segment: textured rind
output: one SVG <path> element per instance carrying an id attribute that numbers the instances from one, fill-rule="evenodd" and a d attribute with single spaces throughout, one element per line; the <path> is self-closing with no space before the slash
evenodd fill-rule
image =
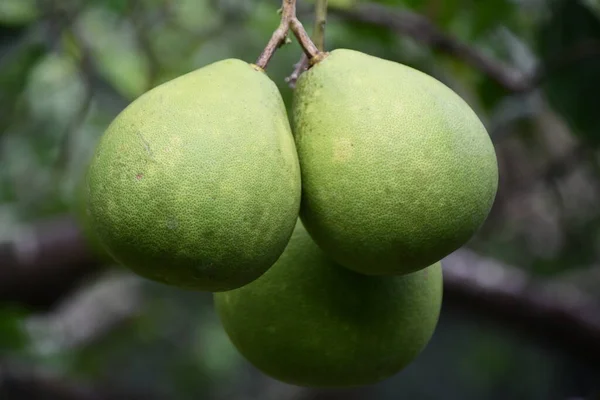
<path id="1" fill-rule="evenodd" d="M 88 250 L 102 262 L 110 263 L 114 263 L 114 261 L 103 245 L 97 234 L 91 221 L 87 207 L 86 188 L 85 174 L 81 174 L 83 175 L 78 181 L 71 206 L 71 210 L 81 232 Z"/>
<path id="2" fill-rule="evenodd" d="M 496 194 L 498 182 L 498 167 L 493 145 L 483 125 L 471 108 L 453 91 L 432 77 L 409 67 L 351 50 L 338 49 L 301 76 L 297 84 L 293 113 L 293 128 L 301 166 L 303 187 L 301 217 L 307 229 L 317 244 L 339 263 L 358 272 L 373 275 L 391 275 L 413 272 L 436 262 L 466 243 L 487 218 Z"/>
<path id="3" fill-rule="evenodd" d="M 284 382 L 301 386 L 324 387 L 343 387 L 367 385 L 381 381 L 399 372 L 417 357 L 425 347 L 432 336 L 438 321 L 442 299 L 442 269 L 439 263 L 411 274 L 391 277 L 366 276 L 337 265 L 327 257 L 312 240 L 299 222 L 287 248 L 276 264 L 259 279 L 248 285 L 232 291 L 214 294 L 215 305 L 225 330 L 233 343 L 243 356 L 264 373 Z"/>
<path id="4" fill-rule="evenodd" d="M 283 102 L 275 84 L 264 74 L 243 61 L 231 59 L 212 64 L 163 84 L 138 98 L 117 117 L 100 140 L 87 175 L 87 209 L 94 227 L 103 243 L 116 260 L 147 278 L 184 288 L 213 291 L 228 290 L 247 284 L 262 275 L 280 256 L 288 242 L 298 215 L 300 199 L 300 173 L 296 150 Z"/>

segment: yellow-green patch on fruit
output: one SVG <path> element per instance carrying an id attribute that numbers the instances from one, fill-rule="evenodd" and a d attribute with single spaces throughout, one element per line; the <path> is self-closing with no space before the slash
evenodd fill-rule
<path id="1" fill-rule="evenodd" d="M 102 242 L 116 260 L 144 277 L 183 288 L 212 291 L 228 290 L 247 284 L 262 275 L 279 257 L 287 244 L 297 219 L 300 197 L 300 171 L 294 143 L 283 102 L 276 86 L 265 73 L 240 60 L 230 59 L 214 63 L 161 85 L 143 95 L 126 108 L 114 121 L 100 140 L 88 172 L 87 187 L 87 206 L 92 224 Z"/>
<path id="2" fill-rule="evenodd" d="M 214 294 L 216 307 L 226 332 L 240 353 L 263 372 L 281 381 L 302 386 L 323 387 L 342 387 L 372 384 L 396 374 L 417 357 L 431 338 L 438 320 L 442 298 L 442 271 L 439 263 L 411 274 L 389 277 L 366 276 L 337 265 L 322 252 L 299 222 L 284 253 L 274 266 L 261 277 L 247 286 L 231 291 Z"/>
<path id="3" fill-rule="evenodd" d="M 433 264 L 466 243 L 487 218 L 495 197 L 498 181 L 497 161 L 493 145 L 483 124 L 465 101 L 448 87 L 432 77 L 409 67 L 352 50 L 337 49 L 302 75 L 297 83 L 293 113 L 295 139 L 301 166 L 303 187 L 301 217 L 309 233 L 320 247 L 337 262 L 353 270 L 370 275 L 392 275 L 412 272 Z"/>

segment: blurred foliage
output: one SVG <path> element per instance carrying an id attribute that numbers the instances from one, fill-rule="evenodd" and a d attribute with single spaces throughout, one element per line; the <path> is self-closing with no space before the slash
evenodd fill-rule
<path id="1" fill-rule="evenodd" d="M 490 220 L 470 245 L 479 251 L 539 274 L 558 275 L 593 267 L 600 255 L 600 217 L 597 207 L 600 197 L 598 156 L 594 147 L 600 143 L 600 126 L 596 96 L 600 89 L 600 6 L 596 0 L 370 0 L 392 7 L 401 7 L 422 14 L 447 33 L 486 54 L 538 78 L 540 85 L 522 93 L 511 93 L 489 77 L 458 59 L 420 45 L 414 38 L 401 37 L 383 27 L 347 21 L 333 16 L 328 19 L 327 48 L 351 48 L 410 65 L 437 77 L 460 93 L 476 110 L 488 128 L 498 151 L 501 169 L 500 193 Z M 75 211 L 78 183 L 98 139 L 115 115 L 134 99 L 156 85 L 220 59 L 234 57 L 253 63 L 278 23 L 278 0 L 0 0 L 0 241 L 10 241 L 27 224 L 47 216 Z M 221 330 L 208 297 L 145 283 L 143 307 L 137 314 L 105 336 L 85 346 L 51 351 L 35 343 L 26 330 L 30 312 L 10 306 L 0 308 L 0 356 L 28 358 L 83 381 L 127 388 L 169 399 L 284 399 L 264 392 L 275 383 L 252 369 L 239 357 Z M 509 332 L 449 312 L 445 315 L 433 341 L 421 358 L 401 375 L 371 390 L 381 399 L 398 399 L 397 392 L 416 399 L 563 399 L 575 393 L 570 389 L 598 387 L 591 371 L 579 365 L 566 373 L 560 368 L 569 361 L 535 343 L 523 342 Z M 301 55 L 295 40 L 279 50 L 267 69 L 289 107 L 293 92 L 284 81 Z M 308 28 L 312 25 L 309 1 L 299 1 L 299 16 Z M 367 0 L 329 0 L 331 7 L 348 8 Z M 569 385 L 555 377 L 566 375 Z"/>
<path id="2" fill-rule="evenodd" d="M 586 143 L 596 146 L 600 144 L 600 120 L 597 114 L 597 97 L 600 90 L 600 46 L 600 19 L 595 11 L 586 3 L 574 1 L 564 1 L 558 3 L 552 10 L 551 17 L 540 26 L 539 45 L 541 56 L 547 67 L 549 76 L 544 83 L 544 88 L 548 98 L 557 111 L 561 112 L 572 127 L 575 133 L 582 136 Z M 571 21 L 577 21 L 576 25 Z"/>

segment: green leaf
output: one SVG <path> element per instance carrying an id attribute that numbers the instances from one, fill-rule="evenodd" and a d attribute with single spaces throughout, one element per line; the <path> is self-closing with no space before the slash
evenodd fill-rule
<path id="1" fill-rule="evenodd" d="M 18 99 L 22 93 L 31 72 L 38 62 L 45 55 L 45 49 L 41 44 L 33 43 L 24 43 L 11 51 L 2 59 L 0 59 L 0 132 L 3 132 L 14 119 L 14 113 L 18 103 Z"/>
<path id="2" fill-rule="evenodd" d="M 538 32 L 538 44 L 547 74 L 543 89 L 550 103 L 556 111 L 560 113 L 577 134 L 592 145 L 600 145 L 600 120 L 598 116 L 598 95 L 600 91 L 600 22 L 598 15 L 580 1 L 572 0 L 562 0 L 554 2 L 551 16 Z"/>
<path id="3" fill-rule="evenodd" d="M 328 0 L 328 7 L 330 8 L 345 9 L 349 9 L 355 6 L 359 1 L 360 0 Z M 314 4 L 316 0 L 308 0 L 305 2 L 309 3 Z"/>
<path id="4" fill-rule="evenodd" d="M 24 352 L 29 342 L 26 332 L 24 331 L 22 322 L 24 317 L 27 315 L 27 312 L 21 309 L 13 307 L 4 307 L 0 309 L 0 354 L 3 354 L 19 352 Z"/>
<path id="5" fill-rule="evenodd" d="M 89 1 L 90 5 L 97 6 L 101 7 L 116 13 L 120 14 L 124 14 L 131 6 L 132 2 L 128 1 L 118 0 L 93 0 Z"/>
<path id="6" fill-rule="evenodd" d="M 79 22 L 86 40 L 90 46 L 99 69 L 109 82 L 115 86 L 124 97 L 132 99 L 137 97 L 149 89 L 149 65 L 136 40 L 134 30 L 130 23 L 108 10 L 98 8 L 89 10 L 82 16 Z"/>
<path id="7" fill-rule="evenodd" d="M 505 24 L 510 21 L 515 14 L 515 2 L 504 0 L 489 0 L 479 7 L 473 7 L 473 35 L 476 37 L 502 24 Z"/>
<path id="8" fill-rule="evenodd" d="M 71 58 L 55 54 L 50 54 L 42 59 L 31 72 L 29 76 L 25 93 L 27 98 L 30 111 L 37 120 L 54 123 L 61 130 L 67 127 L 68 122 L 75 118 L 80 106 L 84 101 L 84 95 L 85 89 L 76 63 Z"/>
<path id="9" fill-rule="evenodd" d="M 2 0 L 0 3 L 0 24 L 13 25 L 23 25 L 35 20 L 38 16 L 38 10 L 36 6 L 36 0 Z"/>

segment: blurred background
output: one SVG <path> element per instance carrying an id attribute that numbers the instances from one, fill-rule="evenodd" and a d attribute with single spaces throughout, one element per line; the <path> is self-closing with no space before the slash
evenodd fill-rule
<path id="1" fill-rule="evenodd" d="M 253 62 L 278 24 L 279 0 L 0 0 L 0 400 L 226 399 L 257 400 L 459 399 L 600 400 L 600 100 L 600 2 L 593 0 L 330 0 L 326 48 L 351 48 L 416 67 L 440 79 L 463 96 L 484 121 L 495 144 L 500 164 L 500 189 L 489 221 L 471 242 L 445 260 L 445 297 L 439 326 L 429 346 L 413 364 L 393 378 L 372 387 L 344 391 L 304 389 L 272 381 L 244 361 L 228 341 L 213 310 L 211 295 L 178 290 L 138 278 L 110 262 L 77 221 L 76 186 L 102 132 L 120 110 L 142 93 L 160 83 L 220 59 L 231 57 Z M 293 91 L 286 82 L 301 54 L 296 41 L 276 53 L 268 69 L 289 107 Z M 309 30 L 313 21 L 312 2 L 299 0 L 299 16 Z"/>

